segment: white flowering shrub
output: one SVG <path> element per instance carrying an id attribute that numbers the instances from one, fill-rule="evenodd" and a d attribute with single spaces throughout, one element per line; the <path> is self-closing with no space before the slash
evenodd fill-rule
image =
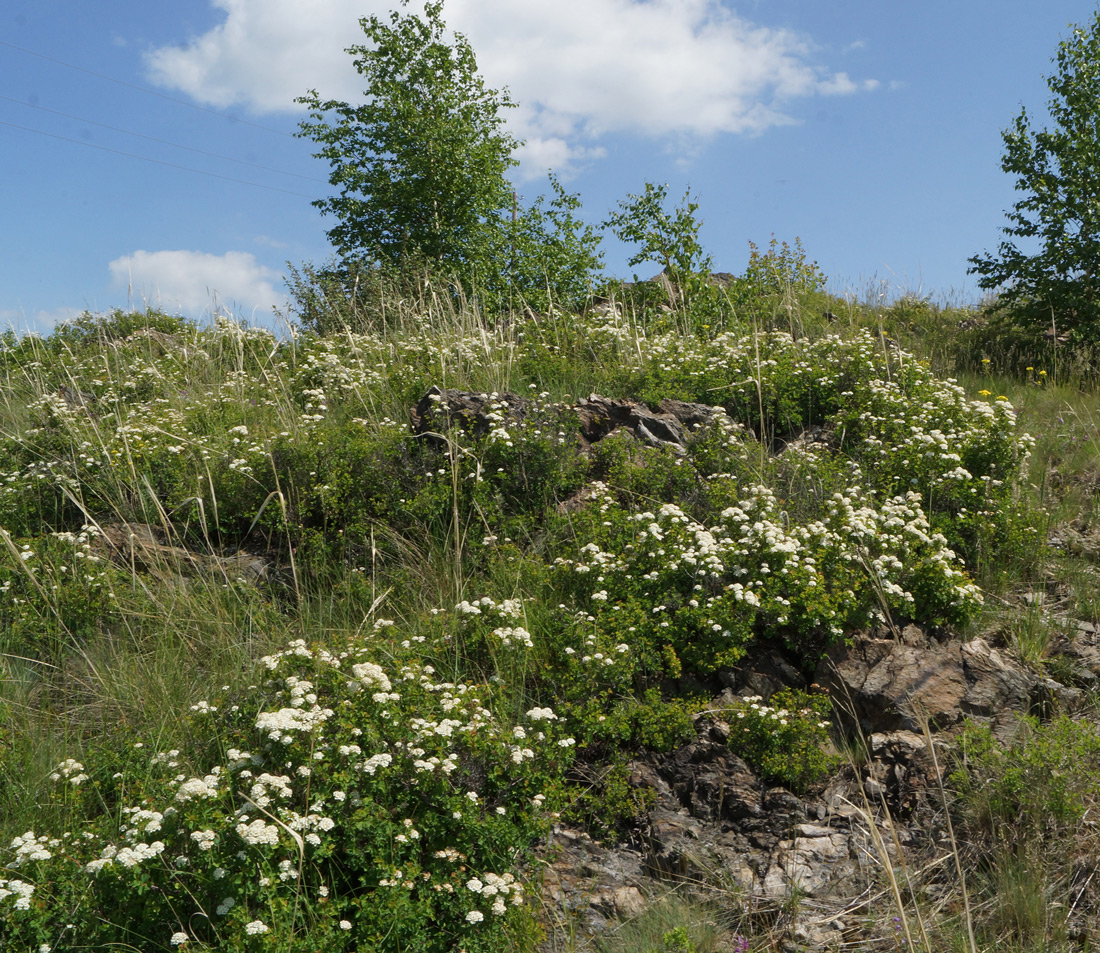
<path id="1" fill-rule="evenodd" d="M 598 506 L 578 522 L 581 544 L 573 556 L 556 558 L 559 584 L 577 606 L 567 636 L 580 644 L 562 646 L 577 685 L 613 681 L 625 687 L 640 677 L 652 681 L 678 674 L 681 665 L 697 672 L 713 672 L 737 663 L 754 637 L 781 639 L 797 651 L 818 652 L 851 630 L 898 615 L 938 624 L 963 623 L 981 604 L 981 596 L 943 536 L 931 530 L 916 493 L 879 501 L 857 485 L 828 499 L 821 518 L 793 525 L 768 487 L 746 487 L 737 505 L 726 507 L 709 526 L 698 522 L 674 504 L 632 513 L 605 486 L 599 487 Z"/>
<path id="2" fill-rule="evenodd" d="M 113 590 L 123 576 L 96 548 L 97 527 L 85 524 L 77 531 L 50 532 L 37 536 L 17 538 L 4 534 L 0 541 L 0 650 L 57 664 L 71 650 L 74 642 L 80 645 L 119 618 Z"/>
<path id="3" fill-rule="evenodd" d="M 980 392 L 977 400 L 880 339 L 714 333 L 709 318 L 670 334 L 671 317 L 637 315 L 611 305 L 590 312 L 488 322 L 480 314 L 410 313 L 369 333 L 275 335 L 220 318 L 208 327 L 117 314 L 99 323 L 85 319 L 49 338 L 0 338 L 0 366 L 12 391 L 0 410 L 0 680 L 4 713 L 43 707 L 73 745 L 36 767 L 35 737 L 5 718 L 0 756 L 4 790 L 52 790 L 44 809 L 14 808 L 0 843 L 0 949 L 280 950 L 465 950 L 475 953 L 530 946 L 528 851 L 558 809 L 612 836 L 646 807 L 625 766 L 642 749 L 669 751 L 695 737 L 694 717 L 712 698 L 688 694 L 768 639 L 806 667 L 856 628 L 902 622 L 963 626 L 982 603 L 971 577 L 1033 542 L 1019 477 L 1031 444 L 1007 399 Z M 726 711 L 731 746 L 770 782 L 805 787 L 827 769 L 825 700 L 791 695 Z M 592 392 L 659 405 L 666 397 L 705 405 L 682 443 L 655 446 L 625 424 L 601 439 L 582 434 L 576 400 Z M 193 573 L 169 573 L 109 551 L 98 533 L 121 520 L 159 525 L 174 553 L 203 556 Z M 473 421 L 436 416 L 429 433 L 415 434 L 408 413 L 433 384 L 484 394 L 485 416 Z M 271 572 L 251 583 L 216 570 L 236 549 L 263 557 Z M 248 685 L 259 641 L 306 636 L 266 659 Z M 182 715 L 164 701 L 165 689 L 187 699 Z M 383 606 L 401 624 L 369 623 Z"/>
<path id="4" fill-rule="evenodd" d="M 139 742 L 119 761 L 94 765 L 67 760 L 52 775 L 64 797 L 82 796 L 90 811 L 84 828 L 49 836 L 29 830 L 7 845 L 7 879 L 0 883 L 0 945 L 5 949 L 104 948 L 118 944 L 150 951 L 171 949 L 404 950 L 502 949 L 528 898 L 521 861 L 547 825 L 574 748 L 566 725 L 550 707 L 534 708 L 510 724 L 493 712 L 497 699 L 489 686 L 446 682 L 413 655 L 387 660 L 366 640 L 338 652 L 298 642 L 262 661 L 264 682 L 242 695 L 194 706 L 197 749 L 218 755 L 204 766 L 185 765 L 178 750 L 150 753 Z M 505 606 L 509 619 L 521 609 Z"/>
<path id="5" fill-rule="evenodd" d="M 1016 414 L 1007 399 L 971 400 L 957 383 L 936 378 L 924 364 L 905 352 L 887 349 L 867 332 L 845 339 L 829 335 L 813 341 L 795 341 L 789 334 L 776 332 L 758 335 L 722 334 L 705 341 L 669 334 L 650 341 L 623 370 L 621 388 L 655 402 L 670 397 L 723 406 L 730 418 L 773 451 L 784 451 L 787 442 L 814 426 L 824 429 L 824 447 L 809 450 L 814 466 L 837 455 L 861 467 L 860 484 L 884 497 L 918 492 L 931 522 L 966 559 L 1019 543 L 1018 524 L 1023 522 L 1015 494 L 1020 472 L 1035 441 L 1016 430 Z"/>
<path id="6" fill-rule="evenodd" d="M 735 699 L 734 708 L 716 713 L 730 726 L 728 744 L 743 759 L 756 767 L 767 780 L 799 790 L 820 779 L 836 763 L 837 757 L 828 755 L 830 721 L 832 710 L 831 700 L 822 695 L 812 695 L 784 688 L 766 702 L 759 696 L 746 696 Z"/>

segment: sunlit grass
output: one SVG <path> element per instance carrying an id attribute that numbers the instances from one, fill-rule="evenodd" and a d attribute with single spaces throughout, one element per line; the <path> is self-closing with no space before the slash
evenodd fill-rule
<path id="1" fill-rule="evenodd" d="M 258 716 L 312 701 L 262 663 L 301 639 L 302 677 L 326 686 L 344 747 L 402 743 L 425 746 L 421 732 L 376 717 L 324 653 L 376 663 L 396 685 L 403 670 L 424 672 L 425 699 L 468 692 L 485 711 L 466 723 L 479 739 L 454 748 L 462 788 L 434 788 L 443 820 L 465 799 L 492 807 L 446 832 L 458 852 L 484 849 L 535 891 L 529 853 L 555 811 L 613 832 L 634 807 L 621 791 L 571 788 L 570 758 L 585 757 L 681 743 L 692 696 L 671 686 L 701 683 L 767 636 L 810 659 L 855 629 L 907 620 L 991 636 L 1038 668 L 1049 664 L 1052 643 L 1074 633 L 1047 610 L 1094 622 L 1100 613 L 1095 567 L 1098 398 L 1085 364 L 1077 359 L 1019 365 L 1016 351 L 973 350 L 973 312 L 919 298 L 837 297 L 786 286 L 716 317 L 626 305 L 577 314 L 494 316 L 429 284 L 407 298 L 320 302 L 329 333 L 280 335 L 222 320 L 203 328 L 159 314 L 88 318 L 50 339 L 8 339 L 0 353 L 0 622 L 0 840 L 94 829 L 97 849 L 124 835 L 124 807 L 174 805 L 176 787 L 148 759 L 165 751 L 188 778 L 239 772 L 228 752 L 257 727 L 225 716 L 235 704 Z M 98 941 L 155 949 L 227 949 L 228 937 L 278 950 L 386 948 L 381 910 L 347 886 L 356 881 L 383 895 L 365 847 L 309 846 L 270 805 L 248 819 L 275 825 L 280 854 L 234 871 L 237 906 L 212 933 L 173 911 L 223 907 L 228 894 L 184 829 L 156 871 L 167 907 L 151 901 L 139 936 L 108 874 L 63 873 L 39 888 L 84 911 Z M 418 815 L 413 772 L 395 780 L 390 803 L 359 774 L 322 760 L 290 781 L 300 814 L 319 798 L 360 791 L 370 811 L 335 821 L 339 833 L 440 885 L 438 858 L 387 852 L 405 824 L 442 845 L 445 826 Z M 473 951 L 531 948 L 537 933 L 529 912 L 495 913 L 491 890 L 478 907 L 465 890 L 452 902 L 412 890 L 388 915 L 403 943 L 465 944 Z M 721 425 L 689 435 L 682 449 L 649 447 L 623 432 L 581 455 L 573 403 L 592 393 L 658 403 L 667 396 L 722 409 Z M 725 910 L 670 899 L 605 939 L 608 952 L 690 942 L 695 950 L 716 949 L 744 919 L 743 898 L 722 892 Z M 523 396 L 530 418 L 499 420 L 488 435 L 456 426 L 415 438 L 408 413 L 430 386 Z M 1004 902 L 989 916 L 989 935 L 1055 936 L 1056 921 L 1035 916 L 1020 871 L 996 860 L 986 889 Z M 823 765 L 817 717 L 778 751 L 764 721 L 743 751 L 767 751 L 771 777 L 805 786 Z M 242 781 L 216 813 L 188 818 L 230 839 L 250 787 Z M 60 921 L 42 910 L 18 940 L 63 950 Z M 271 749 L 248 771 L 288 777 L 310 763 L 305 749 L 281 762 Z M 88 786 L 49 780 L 66 758 L 87 766 Z M 85 899 L 95 882 L 120 922 L 103 924 Z M 130 533 L 157 540 L 153 547 L 104 543 Z M 239 578 L 239 558 L 259 560 L 262 577 Z M 0 937 L 17 922 L 0 904 Z M 524 818 L 507 828 L 496 805 Z M 278 876 L 289 856 L 298 878 Z M 483 740 L 497 755 L 474 757 Z"/>

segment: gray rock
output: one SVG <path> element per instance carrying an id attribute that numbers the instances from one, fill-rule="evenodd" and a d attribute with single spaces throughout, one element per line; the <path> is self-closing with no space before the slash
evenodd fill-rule
<path id="1" fill-rule="evenodd" d="M 833 696 L 842 715 L 866 734 L 899 730 L 920 731 L 925 720 L 936 730 L 956 725 L 966 716 L 993 718 L 1006 709 L 1028 711 L 1033 703 L 1040 678 L 981 639 L 965 643 L 956 642 L 940 643 L 908 632 L 908 638 L 899 640 L 857 635 L 851 644 L 832 646 L 817 669 L 816 680 Z"/>
<path id="2" fill-rule="evenodd" d="M 125 569 L 145 572 L 171 585 L 186 585 L 188 578 L 213 577 L 224 582 L 242 582 L 256 585 L 271 578 L 273 571 L 271 562 L 264 557 L 240 551 L 227 555 L 202 553 L 168 543 L 168 534 L 160 527 L 145 523 L 116 523 L 103 525 L 92 541 L 93 550 Z"/>

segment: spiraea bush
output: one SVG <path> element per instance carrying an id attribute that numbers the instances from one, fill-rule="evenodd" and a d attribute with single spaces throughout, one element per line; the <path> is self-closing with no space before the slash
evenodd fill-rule
<path id="1" fill-rule="evenodd" d="M 160 314 L 87 317 L 47 338 L 8 336 L 0 347 L 0 596 L 3 710 L 11 715 L 0 747 L 1 945 L 11 949 L 409 950 L 507 950 L 535 943 L 533 850 L 558 813 L 611 837 L 643 807 L 624 770 L 630 756 L 683 745 L 722 672 L 764 642 L 810 670 L 826 647 L 860 627 L 914 622 L 962 629 L 982 611 L 981 579 L 1039 544 L 1022 474 L 1031 447 L 1010 400 L 939 378 L 917 357 L 869 333 L 792 336 L 801 319 L 754 333 L 729 307 L 797 308 L 824 293 L 798 248 L 772 247 L 722 312 L 604 310 L 493 318 L 453 300 L 371 301 L 387 319 L 320 323 L 282 336 L 222 318 L 204 328 Z M 790 694 L 725 711 L 731 746 L 769 781 L 804 791 L 828 769 L 829 714 L 821 697 Z M 586 447 L 574 406 L 590 392 L 645 401 L 688 400 L 714 409 L 680 448 L 651 446 L 622 431 Z M 435 385 L 485 394 L 490 427 L 440 420 L 429 433 L 414 433 L 409 410 Z M 107 541 L 139 523 L 156 532 L 163 563 Z M 238 552 L 264 559 L 271 570 L 250 581 L 223 568 Z M 524 415 L 510 414 L 507 393 L 524 398 Z"/>

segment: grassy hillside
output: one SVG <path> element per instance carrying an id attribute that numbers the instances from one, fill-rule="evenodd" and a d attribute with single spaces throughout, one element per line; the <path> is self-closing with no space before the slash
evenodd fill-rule
<path id="1" fill-rule="evenodd" d="M 1100 622 L 1096 577 L 1096 390 L 1089 360 L 992 335 L 978 315 L 908 299 L 889 307 L 830 298 L 816 288 L 744 282 L 720 312 L 665 308 L 637 293 L 579 314 L 487 316 L 444 295 L 376 300 L 365 310 L 314 298 L 325 319 L 285 339 L 223 319 L 205 328 L 159 313 L 88 316 L 46 338 L 8 336 L 0 349 L 0 854 L 0 943 L 9 950 L 529 950 L 542 939 L 534 848 L 560 818 L 612 841 L 643 808 L 623 774 L 633 752 L 674 749 L 693 735 L 691 716 L 715 693 L 719 675 L 762 644 L 776 647 L 809 672 L 828 645 L 861 628 L 919 623 L 962 638 L 982 632 L 1043 667 L 1063 619 Z M 821 780 L 850 744 L 834 730 L 828 698 L 793 692 L 767 712 L 745 704 L 744 730 L 729 742 L 768 781 L 802 792 Z M 1064 938 L 1056 917 L 1007 922 L 997 901 L 1007 890 L 990 874 L 963 918 L 952 906 L 922 934 L 928 950 L 961 941 L 967 919 L 986 949 L 1003 940 L 1031 950 Z M 584 430 L 580 400 L 592 395 L 659 408 L 662 400 L 701 405 L 682 442 L 643 439 L 624 426 L 596 441 Z M 1039 822 L 1026 849 L 1049 853 L 1075 841 L 1094 792 L 1085 777 L 1067 779 L 1058 829 Z M 718 948 L 664 906 L 657 940 L 619 938 L 617 950 Z M 772 949 L 772 936 L 732 897 L 716 917 L 753 949 Z M 1002 783 L 1007 769 L 990 747 L 965 779 Z M 447 390 L 481 394 L 478 417 L 448 415 Z M 978 797 L 959 780 L 959 819 L 979 825 Z M 1038 731 L 1023 761 L 1061 744 Z M 1066 871 L 1031 869 L 1041 894 Z M 1084 721 L 1071 743 L 1092 752 L 1093 731 Z M 883 893 L 881 916 L 912 915 Z M 986 872 L 1006 869 L 993 852 Z"/>

